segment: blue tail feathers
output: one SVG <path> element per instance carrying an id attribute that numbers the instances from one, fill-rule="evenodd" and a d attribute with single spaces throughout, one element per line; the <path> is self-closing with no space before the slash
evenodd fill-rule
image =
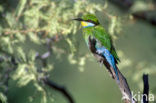
<path id="1" fill-rule="evenodd" d="M 116 74 L 117 80 L 119 81 L 118 71 L 117 70 L 115 60 L 113 56 L 110 52 L 109 50 L 108 50 L 104 47 L 99 47 L 101 48 L 97 48 L 97 51 L 98 53 L 103 55 L 106 59 L 110 65 L 111 66 L 112 66 Z"/>

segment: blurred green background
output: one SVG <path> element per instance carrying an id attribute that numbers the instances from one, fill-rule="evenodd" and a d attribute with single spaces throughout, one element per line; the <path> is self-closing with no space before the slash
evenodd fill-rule
<path id="1" fill-rule="evenodd" d="M 126 7 L 118 4 L 118 2 L 112 2 L 115 1 L 121 1 L 119 0 L 1 0 L 0 3 L 0 99 L 2 103 L 68 103 L 67 99 L 59 92 L 50 88 L 43 83 L 39 78 L 41 78 L 48 75 L 50 79 L 60 85 L 65 86 L 72 96 L 76 103 L 122 103 L 121 94 L 116 84 L 109 75 L 104 66 L 100 66 L 100 65 L 89 51 L 82 37 L 82 30 L 79 24 L 71 19 L 78 17 L 88 12 L 96 14 L 100 21 L 100 22 L 106 29 L 112 37 L 115 47 L 116 48 L 121 61 L 118 66 L 121 71 L 126 78 L 132 91 L 138 94 L 138 91 L 142 92 L 143 88 L 142 77 L 143 73 L 149 73 L 149 78 L 150 92 L 156 96 L 156 84 L 155 80 L 156 74 L 156 27 L 145 21 L 136 19 L 131 14 L 138 11 L 151 10 L 155 11 L 155 0 L 135 0 L 129 8 L 126 4 Z M 43 57 L 47 57 L 42 60 L 36 59 L 37 54 Z"/>

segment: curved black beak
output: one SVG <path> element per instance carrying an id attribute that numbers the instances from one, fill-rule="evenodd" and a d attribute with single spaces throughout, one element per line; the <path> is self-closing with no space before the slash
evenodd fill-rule
<path id="1" fill-rule="evenodd" d="M 79 21 L 83 21 L 83 19 L 79 18 L 74 18 L 76 19 L 71 19 L 74 20 Z"/>

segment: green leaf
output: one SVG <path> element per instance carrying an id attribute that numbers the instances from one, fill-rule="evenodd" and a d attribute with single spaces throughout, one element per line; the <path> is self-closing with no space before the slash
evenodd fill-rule
<path id="1" fill-rule="evenodd" d="M 16 9 L 16 12 L 15 13 L 17 17 L 19 17 L 23 11 L 27 2 L 27 0 L 20 0 Z"/>
<path id="2" fill-rule="evenodd" d="M 7 103 L 7 98 L 4 94 L 0 92 L 0 102 L 3 103 Z"/>

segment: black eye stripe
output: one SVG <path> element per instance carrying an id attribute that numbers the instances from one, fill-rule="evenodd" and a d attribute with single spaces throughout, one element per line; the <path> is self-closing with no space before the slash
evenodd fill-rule
<path id="1" fill-rule="evenodd" d="M 99 22 L 95 22 L 91 20 L 85 20 L 81 18 L 77 18 L 72 20 L 83 21 L 84 21 L 92 23 L 96 25 L 99 25 Z"/>

